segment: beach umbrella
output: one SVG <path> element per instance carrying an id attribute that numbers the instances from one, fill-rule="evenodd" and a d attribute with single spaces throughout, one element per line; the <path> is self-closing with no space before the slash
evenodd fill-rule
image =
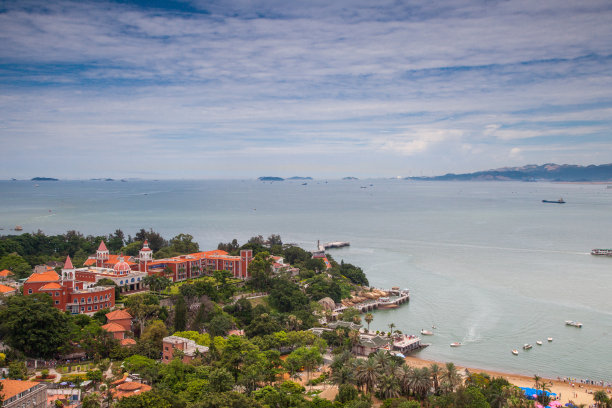
<path id="1" fill-rule="evenodd" d="M 67 382 L 61 382 L 60 385 L 64 386 L 68 384 Z"/>

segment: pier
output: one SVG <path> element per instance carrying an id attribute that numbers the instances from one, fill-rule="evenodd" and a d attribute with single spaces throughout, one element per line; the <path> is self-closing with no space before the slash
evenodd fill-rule
<path id="1" fill-rule="evenodd" d="M 384 290 L 389 294 L 396 297 L 392 299 L 382 297 L 378 299 L 365 302 L 352 306 L 350 306 L 358 310 L 362 313 L 366 313 L 381 308 L 394 308 L 400 306 L 400 305 L 409 301 L 410 294 L 408 289 L 400 290 L 395 288 L 390 290 Z M 340 313 L 349 308 L 349 307 L 343 305 L 332 310 L 335 313 Z"/>
<path id="2" fill-rule="evenodd" d="M 324 251 L 328 249 L 339 248 L 350 246 L 350 242 L 337 241 L 335 242 L 330 242 L 322 244 L 319 243 L 321 242 L 317 242 L 318 251 Z"/>

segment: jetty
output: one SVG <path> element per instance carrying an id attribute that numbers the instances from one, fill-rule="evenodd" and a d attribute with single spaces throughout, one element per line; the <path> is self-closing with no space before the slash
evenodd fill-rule
<path id="1" fill-rule="evenodd" d="M 350 307 L 357 309 L 362 313 L 366 313 L 377 309 L 394 308 L 399 306 L 404 303 L 408 302 L 410 298 L 410 293 L 408 289 L 391 288 L 393 289 L 383 291 L 388 293 L 390 297 L 382 297 L 370 300 L 350 306 L 340 305 L 333 310 L 334 313 L 340 313 L 349 308 Z"/>
<path id="2" fill-rule="evenodd" d="M 319 251 L 324 251 L 328 249 L 340 248 L 350 246 L 350 242 L 338 241 L 334 242 L 330 242 L 322 244 L 321 244 L 318 240 L 317 245 Z"/>

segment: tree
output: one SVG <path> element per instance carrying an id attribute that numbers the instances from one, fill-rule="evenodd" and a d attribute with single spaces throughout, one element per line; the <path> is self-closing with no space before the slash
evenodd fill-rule
<path id="1" fill-rule="evenodd" d="M 82 408 L 100 408 L 101 406 L 99 400 L 99 395 L 96 393 L 91 393 L 93 394 L 88 394 L 83 397 L 82 404 Z"/>
<path id="2" fill-rule="evenodd" d="M 172 285 L 172 280 L 165 276 L 155 274 L 153 275 L 148 275 L 142 279 L 143 284 L 147 285 L 152 291 L 156 292 L 160 292 L 164 290 Z"/>
<path id="3" fill-rule="evenodd" d="M 103 373 L 99 370 L 88 370 L 86 374 L 87 379 L 90 380 L 94 384 L 94 388 L 97 388 L 98 384 L 102 381 L 103 377 Z"/>
<path id="4" fill-rule="evenodd" d="M 156 315 L 159 310 L 159 301 L 156 295 L 148 293 L 139 293 L 127 297 L 125 304 L 131 314 L 140 325 L 140 332 L 142 335 L 146 321 Z"/>
<path id="5" fill-rule="evenodd" d="M 8 298 L 0 309 L 0 335 L 4 337 L 6 343 L 27 355 L 37 357 L 47 357 L 51 356 L 68 343 L 72 325 L 70 317 L 54 308 L 51 297 L 46 294 L 34 294 L 27 296 L 13 296 Z"/>
<path id="6" fill-rule="evenodd" d="M 373 320 L 374 318 L 372 313 L 367 313 L 364 318 L 367 324 L 367 329 L 369 333 L 370 330 L 370 324 Z"/>
<path id="7" fill-rule="evenodd" d="M 14 273 L 17 279 L 22 279 L 28 277 L 32 271 L 32 266 L 23 258 L 19 254 L 15 252 L 3 256 L 0 260 L 0 270 L 8 269 Z"/>
<path id="8" fill-rule="evenodd" d="M 9 364 L 9 369 L 8 378 L 15 380 L 27 380 L 28 376 L 26 366 L 24 361 L 14 361 Z"/>
<path id="9" fill-rule="evenodd" d="M 174 327 L 175 331 L 181 331 L 185 330 L 187 323 L 187 306 L 184 298 L 181 293 L 177 296 L 177 300 L 175 306 L 174 323 Z"/>
<path id="10" fill-rule="evenodd" d="M 453 392 L 457 386 L 461 383 L 461 377 L 460 377 L 456 367 L 453 362 L 449 362 L 445 364 L 442 376 L 442 388 L 449 392 Z"/>
<path id="11" fill-rule="evenodd" d="M 249 273 L 251 276 L 249 283 L 252 287 L 258 290 L 269 290 L 271 285 L 272 273 L 272 259 L 268 252 L 261 252 L 254 256 L 248 268 Z"/>
<path id="12" fill-rule="evenodd" d="M 142 354 L 152 358 L 158 358 L 162 349 L 163 339 L 164 337 L 168 336 L 168 331 L 162 320 L 154 320 L 147 325 L 140 338 L 137 349 Z"/>
<path id="13" fill-rule="evenodd" d="M 179 234 L 170 240 L 170 246 L 174 252 L 182 254 L 194 253 L 199 251 L 199 246 L 197 242 L 193 242 L 193 236 L 188 234 Z"/>
<path id="14" fill-rule="evenodd" d="M 222 368 L 213 369 L 209 376 L 209 386 L 213 392 L 224 392 L 231 391 L 234 385 L 234 378 L 230 372 L 226 369 L 222 367 Z"/>
<path id="15" fill-rule="evenodd" d="M 595 392 L 593 396 L 593 400 L 595 401 L 598 408 L 603 408 L 607 406 L 610 401 L 605 391 L 601 390 L 599 390 Z"/>

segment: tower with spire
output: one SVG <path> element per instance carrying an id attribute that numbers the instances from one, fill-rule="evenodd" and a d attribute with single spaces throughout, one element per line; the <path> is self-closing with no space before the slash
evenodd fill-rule
<path id="1" fill-rule="evenodd" d="M 152 251 L 149 247 L 148 240 L 145 239 L 144 244 L 143 242 L 143 247 L 139 252 L 139 271 L 143 272 L 147 272 L 148 266 L 148 265 L 152 260 Z"/>
<path id="2" fill-rule="evenodd" d="M 70 256 L 67 256 L 64 266 L 62 269 L 62 280 L 64 284 L 68 287 L 74 287 L 75 273 L 76 272 L 74 267 L 71 261 Z"/>
<path id="3" fill-rule="evenodd" d="M 109 257 L 109 252 L 106 246 L 105 245 L 104 241 L 101 241 L 101 242 L 98 249 L 96 253 L 96 266 L 99 267 L 103 267 L 105 261 L 108 261 Z"/>

